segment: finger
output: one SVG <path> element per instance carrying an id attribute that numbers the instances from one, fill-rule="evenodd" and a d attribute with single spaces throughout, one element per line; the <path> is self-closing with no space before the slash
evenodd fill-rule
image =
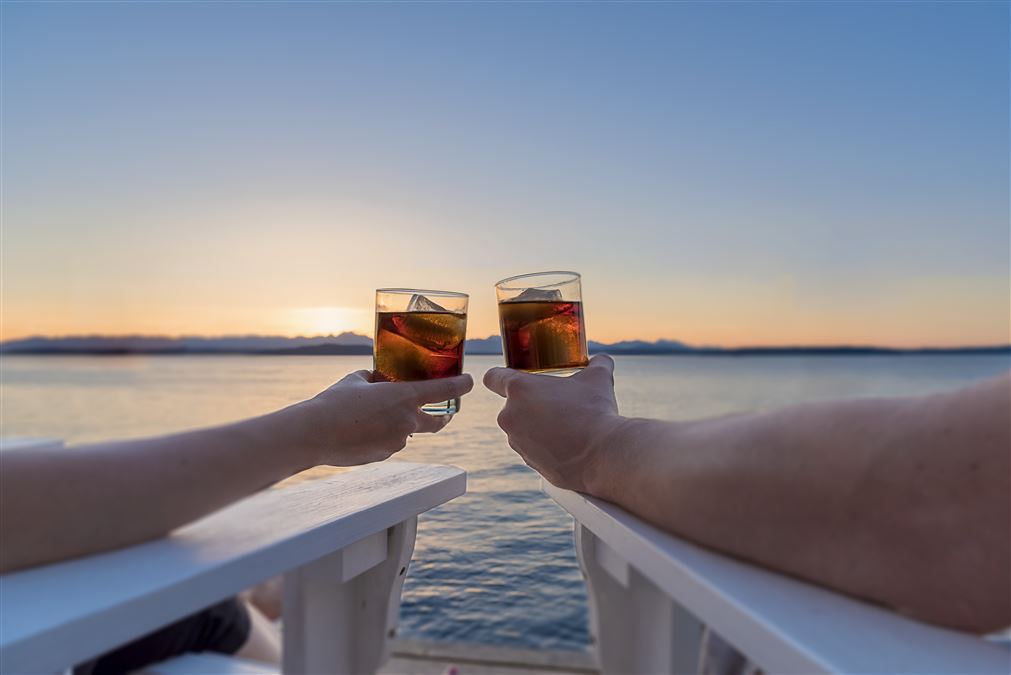
<path id="1" fill-rule="evenodd" d="M 588 364 L 579 375 L 594 377 L 605 375 L 613 381 L 613 375 L 615 363 L 612 357 L 606 354 L 597 354 L 589 360 Z"/>
<path id="2" fill-rule="evenodd" d="M 418 412 L 416 433 L 435 433 L 439 431 L 447 425 L 452 417 L 452 415 L 433 415 L 420 411 Z"/>
<path id="3" fill-rule="evenodd" d="M 613 357 L 605 353 L 600 353 L 591 358 L 587 366 L 587 370 L 596 368 L 605 370 L 609 373 L 613 373 L 615 364 Z"/>
<path id="4" fill-rule="evenodd" d="M 498 367 L 485 372 L 484 383 L 487 388 L 503 397 L 507 397 L 515 391 L 515 387 L 521 382 L 554 382 L 558 379 L 546 374 L 533 373 Z"/>
<path id="5" fill-rule="evenodd" d="M 486 371 L 483 381 L 486 388 L 503 397 L 507 397 L 509 383 L 519 377 L 522 373 L 513 369 L 501 367 L 496 367 Z"/>
<path id="6" fill-rule="evenodd" d="M 369 370 L 363 369 L 350 373 L 340 380 L 343 382 L 348 381 L 361 381 L 371 383 L 373 380 L 373 372 Z"/>
<path id="7" fill-rule="evenodd" d="M 473 389 L 473 380 L 469 373 L 453 377 L 412 382 L 413 387 L 416 395 L 416 399 L 419 404 L 428 403 L 434 403 L 459 398 Z"/>

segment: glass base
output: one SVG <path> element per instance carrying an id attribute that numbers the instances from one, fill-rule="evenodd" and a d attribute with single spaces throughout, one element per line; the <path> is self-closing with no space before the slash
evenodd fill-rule
<path id="1" fill-rule="evenodd" d="M 435 403 L 429 403 L 422 406 L 421 410 L 426 413 L 434 416 L 451 415 L 457 413 L 461 408 L 460 399 L 453 399 L 451 400 Z"/>
<path id="2" fill-rule="evenodd" d="M 552 369 L 535 370 L 523 371 L 532 373 L 560 377 L 568 377 L 582 370 L 586 366 L 580 366 L 576 367 L 572 367 Z"/>
<path id="3" fill-rule="evenodd" d="M 581 371 L 584 367 L 571 367 L 573 368 L 568 368 L 545 371 L 542 371 L 542 374 L 559 377 L 568 377 L 576 373 Z"/>

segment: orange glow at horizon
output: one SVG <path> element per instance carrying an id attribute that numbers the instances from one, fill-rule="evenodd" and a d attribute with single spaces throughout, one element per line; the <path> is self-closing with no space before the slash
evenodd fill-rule
<path id="1" fill-rule="evenodd" d="M 848 296 L 838 291 L 804 296 L 779 283 L 759 284 L 711 284 L 704 295 L 697 292 L 697 283 L 673 283 L 662 299 L 637 297 L 608 289 L 594 293 L 602 284 L 596 279 L 584 297 L 589 338 L 601 342 L 670 339 L 697 346 L 860 345 L 903 347 L 1008 344 L 1011 313 L 1000 279 L 947 278 L 923 280 Z M 43 306 L 4 302 L 0 339 L 9 340 L 39 335 L 207 335 L 211 336 L 249 334 L 296 336 L 339 334 L 346 331 L 372 336 L 374 307 L 348 304 L 292 307 L 225 305 L 182 305 L 166 302 L 157 307 L 120 304 L 53 303 Z M 472 295 L 467 336 L 480 339 L 498 333 L 497 313 L 493 298 Z M 370 290 L 358 295 L 371 297 Z"/>
<path id="2" fill-rule="evenodd" d="M 322 307 L 300 307 L 287 312 L 290 316 L 290 328 L 286 331 L 281 329 L 280 334 L 287 335 L 326 335 L 350 332 L 368 335 L 371 333 L 372 313 L 369 308 L 358 308 L 326 306 Z"/>

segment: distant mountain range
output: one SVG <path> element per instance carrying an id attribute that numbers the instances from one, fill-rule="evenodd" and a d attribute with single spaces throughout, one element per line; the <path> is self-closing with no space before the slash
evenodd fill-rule
<path id="1" fill-rule="evenodd" d="M 311 337 L 258 336 L 190 337 L 109 336 L 35 337 L 0 343 L 0 354 L 58 354 L 109 355 L 145 354 L 160 355 L 209 354 L 328 355 L 367 355 L 372 353 L 372 338 L 346 331 L 342 334 Z M 711 355 L 762 355 L 899 354 L 909 353 L 936 354 L 985 353 L 992 354 L 1011 354 L 1011 345 L 902 349 L 867 346 L 802 346 L 724 348 L 720 347 L 696 347 L 672 340 L 643 341 L 633 340 L 614 343 L 588 342 L 590 353 L 606 352 L 618 355 L 692 354 Z M 467 339 L 465 353 L 497 355 L 502 353 L 500 336 L 491 336 L 486 338 Z"/>
<path id="2" fill-rule="evenodd" d="M 0 343 L 0 353 L 11 354 L 19 353 L 38 354 L 87 354 L 106 355 L 129 354 L 256 354 L 285 353 L 302 350 L 315 350 L 319 353 L 338 354 L 372 354 L 372 338 L 345 331 L 338 335 L 306 337 L 262 336 L 186 337 L 175 338 L 143 336 L 78 336 L 54 338 L 36 337 Z"/>

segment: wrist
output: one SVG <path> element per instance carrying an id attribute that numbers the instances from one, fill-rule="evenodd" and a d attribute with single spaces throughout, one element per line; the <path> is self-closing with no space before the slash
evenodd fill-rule
<path id="1" fill-rule="evenodd" d="M 290 406 L 271 414 L 278 417 L 280 431 L 276 451 L 284 453 L 289 473 L 294 474 L 322 464 L 326 450 L 325 435 L 322 431 L 323 427 L 321 413 L 314 404 L 314 400 L 310 399 Z"/>
<path id="2" fill-rule="evenodd" d="M 597 430 L 587 450 L 588 459 L 579 491 L 589 495 L 612 501 L 611 496 L 613 489 L 613 478 L 622 472 L 622 459 L 627 449 L 627 438 L 630 428 L 636 424 L 637 420 L 616 415 L 612 418 L 609 418 L 601 428 Z"/>

